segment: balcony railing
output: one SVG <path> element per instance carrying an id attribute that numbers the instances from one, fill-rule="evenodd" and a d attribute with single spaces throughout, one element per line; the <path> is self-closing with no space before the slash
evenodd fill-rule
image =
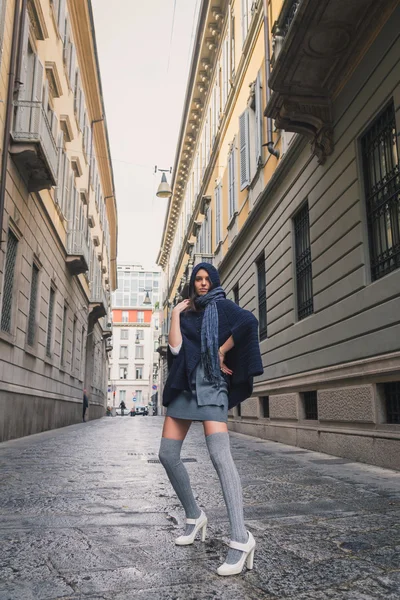
<path id="1" fill-rule="evenodd" d="M 202 262 L 206 262 L 211 264 L 215 264 L 214 263 L 215 258 L 213 254 L 197 253 L 198 254 L 194 254 L 194 259 L 193 266 L 195 266 L 200 263 Z"/>
<path id="2" fill-rule="evenodd" d="M 88 270 L 89 260 L 89 246 L 86 237 L 85 232 L 80 230 L 71 230 L 67 236 L 67 265 L 72 275 L 77 275 L 85 272 Z"/>
<path id="3" fill-rule="evenodd" d="M 27 183 L 28 188 L 30 192 L 48 189 L 57 184 L 57 168 L 58 150 L 45 112 L 41 102 L 21 100 L 13 102 L 16 109 L 12 134 L 13 142 L 10 151 L 19 169 Z"/>
<path id="4" fill-rule="evenodd" d="M 95 318 L 97 320 L 107 315 L 109 311 L 109 304 L 107 296 L 103 286 L 99 283 L 94 282 L 91 287 L 90 298 L 90 303 L 91 313 Z"/>
<path id="5" fill-rule="evenodd" d="M 157 351 L 161 356 L 165 356 L 167 352 L 168 342 L 168 334 L 163 333 L 159 337 L 159 345 L 157 349 Z"/>

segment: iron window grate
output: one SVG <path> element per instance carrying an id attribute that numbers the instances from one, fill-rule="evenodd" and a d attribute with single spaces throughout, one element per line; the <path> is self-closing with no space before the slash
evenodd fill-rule
<path id="1" fill-rule="evenodd" d="M 35 338 L 35 321 L 37 301 L 39 270 L 35 263 L 34 265 L 33 263 L 32 270 L 31 289 L 29 311 L 28 321 L 27 342 L 30 346 L 33 346 Z"/>
<path id="2" fill-rule="evenodd" d="M 18 244 L 18 239 L 10 229 L 8 233 L 7 250 L 4 278 L 3 299 L 1 321 L 1 329 L 4 331 L 9 333 L 11 329 L 11 323 L 13 300 L 13 292 L 15 268 Z"/>
<path id="3" fill-rule="evenodd" d="M 394 105 L 393 101 L 378 116 L 361 139 L 361 146 L 363 165 L 370 252 L 371 270 L 371 276 L 373 280 L 377 280 L 400 267 L 400 188 L 399 159 Z"/>
<path id="4" fill-rule="evenodd" d="M 264 418 L 270 418 L 270 409 L 269 396 L 263 396 L 265 397 L 261 397 L 262 409 L 262 413 Z"/>
<path id="5" fill-rule="evenodd" d="M 303 392 L 305 419 L 308 420 L 318 420 L 318 411 L 317 392 L 315 391 Z"/>
<path id="6" fill-rule="evenodd" d="M 256 262 L 257 270 L 258 299 L 259 326 L 260 338 L 261 340 L 267 338 L 267 315 L 266 292 L 266 285 L 265 262 L 265 258 L 263 253 Z"/>
<path id="7" fill-rule="evenodd" d="M 314 310 L 313 305 L 312 273 L 312 264 L 310 238 L 309 211 L 308 202 L 304 205 L 294 218 L 295 244 L 296 270 L 297 311 L 299 321 L 313 313 Z"/>
<path id="8" fill-rule="evenodd" d="M 384 384 L 384 390 L 386 406 L 386 419 L 387 423 L 394 424 L 400 424 L 400 382 L 392 382 Z"/>
<path id="9" fill-rule="evenodd" d="M 52 288 L 50 288 L 49 306 L 48 317 L 48 325 L 46 345 L 46 352 L 47 356 L 51 356 L 51 344 L 52 334 L 53 322 L 54 310 L 55 294 L 55 290 Z"/>

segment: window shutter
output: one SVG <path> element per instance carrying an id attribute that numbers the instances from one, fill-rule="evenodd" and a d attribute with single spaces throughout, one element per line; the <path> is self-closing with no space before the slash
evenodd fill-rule
<path id="1" fill-rule="evenodd" d="M 69 191 L 70 173 L 70 162 L 66 153 L 64 153 L 64 162 L 63 185 L 63 192 L 61 206 L 62 211 L 64 216 L 67 218 L 67 207 Z"/>
<path id="2" fill-rule="evenodd" d="M 220 193 L 221 189 L 220 185 L 215 188 L 215 216 L 216 238 L 216 245 L 218 245 L 221 240 L 221 198 Z"/>
<path id="3" fill-rule="evenodd" d="M 25 15 L 24 23 L 23 28 L 23 41 L 22 60 L 21 77 L 22 81 L 22 85 L 19 90 L 19 99 L 31 100 L 31 90 L 28 90 L 28 84 L 29 80 L 28 73 L 29 66 L 28 61 L 28 48 L 29 32 L 30 24 L 28 10 Z"/>
<path id="4" fill-rule="evenodd" d="M 76 64 L 76 52 L 75 47 L 72 41 L 70 41 L 69 60 L 69 70 L 68 74 L 69 74 L 70 87 L 72 90 L 75 82 Z"/>
<path id="5" fill-rule="evenodd" d="M 79 121 L 79 126 L 82 133 L 83 135 L 84 129 L 84 124 L 85 104 L 85 100 L 83 91 L 81 86 L 80 91 L 80 100 Z"/>
<path id="6" fill-rule="evenodd" d="M 65 29 L 66 5 L 66 0 L 59 0 L 60 2 L 59 10 L 58 15 L 58 26 L 59 32 L 61 39 L 64 39 Z"/>
<path id="7" fill-rule="evenodd" d="M 43 88 L 42 103 L 43 108 L 47 117 L 48 112 L 49 98 L 49 86 L 48 81 L 49 80 L 45 79 Z M 51 126 L 51 123 L 48 124 Z"/>
<path id="8" fill-rule="evenodd" d="M 56 22 L 58 22 L 59 8 L 60 0 L 52 0 L 52 1 L 54 12 Z"/>
<path id="9" fill-rule="evenodd" d="M 242 45 L 244 45 L 247 35 L 247 21 L 248 17 L 247 10 L 247 0 L 242 0 L 242 13 L 241 17 L 242 17 L 241 21 L 242 27 Z"/>
<path id="10" fill-rule="evenodd" d="M 206 245 L 207 245 L 206 249 L 206 253 L 211 254 L 212 250 L 212 211 L 210 206 L 209 208 L 206 215 L 207 225 L 207 234 Z"/>
<path id="11" fill-rule="evenodd" d="M 53 137 L 55 141 L 57 140 L 58 132 L 58 119 L 54 111 L 53 110 L 52 117 L 52 131 Z"/>
<path id="12" fill-rule="evenodd" d="M 246 109 L 239 118 L 240 144 L 240 178 L 241 190 L 248 186 L 250 182 L 249 145 L 249 116 L 248 109 Z"/>
<path id="13" fill-rule="evenodd" d="M 255 90 L 255 126 L 256 148 L 256 165 L 258 166 L 262 160 L 262 127 L 263 123 L 262 118 L 262 99 L 261 76 L 260 71 L 257 76 Z"/>
<path id="14" fill-rule="evenodd" d="M 63 135 L 64 137 L 63 131 L 60 131 L 58 135 L 57 148 L 58 146 L 58 154 L 57 177 L 57 185 L 54 191 L 54 197 L 55 203 L 61 207 L 62 202 L 63 180 L 64 165 L 65 161 L 63 146 Z"/>

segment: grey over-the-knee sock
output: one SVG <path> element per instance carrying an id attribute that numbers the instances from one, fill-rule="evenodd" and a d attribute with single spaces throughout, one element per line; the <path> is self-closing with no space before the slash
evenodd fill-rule
<path id="1" fill-rule="evenodd" d="M 240 543 L 246 543 L 248 540 L 248 536 L 244 521 L 243 506 L 242 488 L 239 475 L 231 455 L 229 435 L 227 432 L 219 432 L 206 436 L 206 441 L 211 459 L 219 477 L 231 527 L 231 539 Z M 240 558 L 243 552 L 230 548 L 226 560 L 227 564 L 235 564 Z"/>
<path id="2" fill-rule="evenodd" d="M 181 460 L 180 456 L 183 440 L 177 440 L 162 437 L 159 452 L 159 458 L 167 473 L 169 479 L 185 511 L 186 517 L 195 519 L 200 516 L 201 511 L 197 504 L 193 494 L 188 473 L 184 465 Z M 192 531 L 195 525 L 186 525 L 185 535 L 189 535 Z"/>

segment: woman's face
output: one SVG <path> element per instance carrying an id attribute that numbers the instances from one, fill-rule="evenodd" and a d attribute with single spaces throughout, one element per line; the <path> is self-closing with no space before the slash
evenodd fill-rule
<path id="1" fill-rule="evenodd" d="M 194 283 L 194 288 L 196 295 L 202 296 L 206 294 L 211 288 L 211 283 L 208 272 L 204 269 L 201 269 L 197 272 Z"/>

